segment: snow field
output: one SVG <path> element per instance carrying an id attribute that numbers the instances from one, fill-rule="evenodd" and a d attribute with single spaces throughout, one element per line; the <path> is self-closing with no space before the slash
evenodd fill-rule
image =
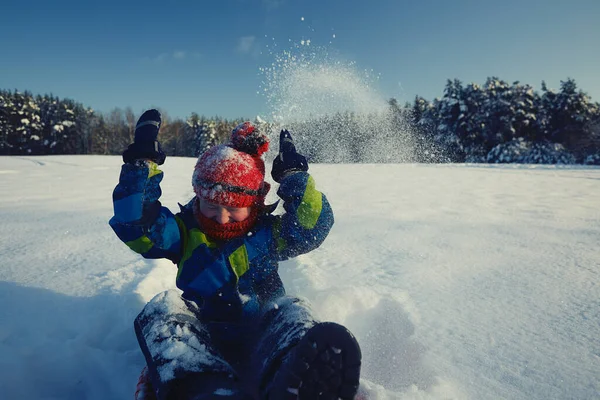
<path id="1" fill-rule="evenodd" d="M 598 278 L 600 271 L 600 210 L 600 169 L 577 167 L 557 168 L 549 166 L 405 165 L 311 165 L 310 172 L 333 206 L 337 222 L 321 249 L 280 264 L 280 271 L 288 292 L 308 298 L 319 318 L 346 324 L 359 340 L 363 351 L 362 393 L 373 399 L 592 399 L 600 397 L 600 289 Z M 6 398 L 37 399 L 81 399 L 132 398 L 143 360 L 133 333 L 133 320 L 148 300 L 161 291 L 174 287 L 175 266 L 167 260 L 143 260 L 120 242 L 106 223 L 112 214 L 111 193 L 118 180 L 121 158 L 97 156 L 53 156 L 45 157 L 0 157 L 0 253 L 3 261 L 0 272 L 0 389 Z M 192 196 L 191 177 L 194 159 L 169 158 L 164 166 L 163 204 L 174 210 Z"/>

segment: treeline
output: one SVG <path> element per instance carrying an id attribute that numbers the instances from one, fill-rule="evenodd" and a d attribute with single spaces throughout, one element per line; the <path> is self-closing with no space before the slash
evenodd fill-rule
<path id="1" fill-rule="evenodd" d="M 24 92 L 0 90 L 0 155 L 94 154 L 111 155 L 121 154 L 126 147 L 133 141 L 137 117 L 130 108 L 123 109 L 117 108 L 106 114 L 95 112 L 91 109 L 69 99 L 60 99 L 51 95 L 34 95 L 29 92 Z M 210 147 L 227 139 L 231 131 L 242 119 L 230 120 L 217 117 L 209 118 L 193 113 L 185 120 L 171 119 L 166 111 L 161 110 L 163 121 L 160 133 L 162 147 L 168 155 L 195 157 Z"/>
<path id="2" fill-rule="evenodd" d="M 550 90 L 542 81 L 541 93 L 537 92 L 529 85 L 518 82 L 509 83 L 492 76 L 481 86 L 474 83 L 465 85 L 458 80 L 448 80 L 442 97 L 429 101 L 420 96 L 401 107 L 394 98 L 389 101 L 387 109 L 367 115 L 358 115 L 351 112 L 320 116 L 289 124 L 291 130 L 300 134 L 297 138 L 299 145 L 312 161 L 328 163 L 361 162 L 435 162 L 558 164 L 600 164 L 600 104 L 593 102 L 589 96 L 577 88 L 576 82 L 571 79 L 561 82 L 559 91 Z"/>
<path id="3" fill-rule="evenodd" d="M 359 115 L 350 111 L 287 123 L 286 127 L 293 131 L 300 147 L 311 162 L 447 162 L 600 164 L 600 105 L 580 90 L 572 79 L 561 82 L 559 91 L 549 90 L 543 82 L 541 93 L 534 91 L 531 86 L 517 82 L 510 83 L 494 77 L 487 79 L 483 86 L 473 83 L 465 85 L 458 80 L 448 80 L 442 97 L 429 101 L 418 95 L 412 103 L 401 106 L 392 98 L 385 110 L 368 115 Z M 133 139 L 137 117 L 130 108 L 114 110 L 108 114 L 97 113 L 72 100 L 15 91 L 0 91 L 0 155 L 38 154 L 120 154 Z M 162 145 L 168 155 L 196 157 L 214 144 L 224 142 L 233 128 L 244 119 L 229 120 L 217 117 L 209 118 L 194 113 L 184 120 L 171 118 L 162 109 L 163 120 L 160 135 Z M 261 120 L 255 122 L 274 136 L 280 127 Z"/>
<path id="4" fill-rule="evenodd" d="M 408 117 L 415 137 L 422 145 L 417 145 L 419 161 L 435 160 L 453 162 L 480 162 L 495 163 L 508 162 L 523 163 L 568 164 L 573 163 L 600 164 L 600 104 L 592 101 L 588 95 L 579 89 L 573 79 L 562 81 L 558 91 L 549 90 L 543 81 L 542 90 L 539 94 L 531 86 L 517 82 L 510 83 L 494 77 L 487 79 L 483 86 L 472 83 L 464 86 L 459 80 L 448 80 L 442 98 L 430 101 L 418 96 L 400 112 L 408 111 Z"/>

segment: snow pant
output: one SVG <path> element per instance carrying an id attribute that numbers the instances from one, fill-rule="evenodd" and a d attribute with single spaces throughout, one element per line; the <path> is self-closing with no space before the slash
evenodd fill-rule
<path id="1" fill-rule="evenodd" d="M 286 296 L 277 299 L 265 306 L 259 316 L 250 322 L 237 324 L 203 321 L 201 311 L 194 302 L 182 298 L 177 291 L 169 290 L 154 297 L 137 317 L 134 324 L 137 338 L 146 360 L 151 380 L 159 400 L 204 399 L 250 399 L 263 398 L 270 382 L 287 354 L 300 340 L 309 329 L 317 323 L 308 305 L 297 298 Z"/>

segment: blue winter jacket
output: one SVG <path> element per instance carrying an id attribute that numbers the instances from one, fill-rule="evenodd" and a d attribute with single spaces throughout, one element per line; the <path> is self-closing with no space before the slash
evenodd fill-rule
<path id="1" fill-rule="evenodd" d="M 269 213 L 260 216 L 255 226 L 246 236 L 226 241 L 216 241 L 206 236 L 200 229 L 193 212 L 194 198 L 175 215 L 160 203 L 162 172 L 155 163 L 149 161 L 123 165 L 119 182 L 113 193 L 114 215 L 108 222 L 117 235 L 129 248 L 147 258 L 168 258 L 178 266 L 176 284 L 183 292 L 185 298 L 195 301 L 202 309 L 202 319 L 209 321 L 236 322 L 250 321 L 260 312 L 261 306 L 285 293 L 278 271 L 278 262 L 310 251 L 318 247 L 327 236 L 334 222 L 332 210 L 325 196 L 316 190 L 313 178 L 307 172 L 298 172 L 288 176 L 281 183 L 277 194 L 284 202 L 285 214 L 276 216 Z"/>

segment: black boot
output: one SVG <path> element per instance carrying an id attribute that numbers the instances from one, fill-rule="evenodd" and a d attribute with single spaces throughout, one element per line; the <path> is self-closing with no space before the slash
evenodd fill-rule
<path id="1" fill-rule="evenodd" d="M 331 399 L 352 400 L 358 390 L 361 364 L 361 353 L 360 348 L 354 336 L 344 327 L 336 323 L 326 322 L 313 326 L 284 359 L 281 366 L 275 375 L 269 389 L 267 397 L 270 400 L 287 400 L 298 399 L 302 400 Z"/>

